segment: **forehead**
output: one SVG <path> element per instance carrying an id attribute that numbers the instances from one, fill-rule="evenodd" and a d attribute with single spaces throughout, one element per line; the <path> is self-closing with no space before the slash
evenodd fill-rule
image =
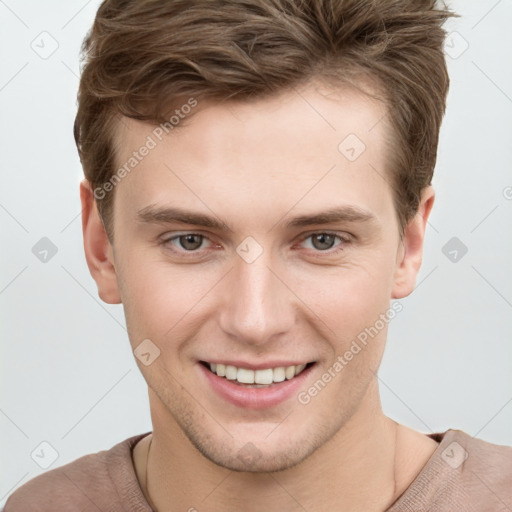
<path id="1" fill-rule="evenodd" d="M 384 104 L 352 88 L 331 89 L 315 83 L 271 97 L 248 102 L 232 101 L 224 103 L 197 100 L 197 105 L 188 117 L 185 109 L 172 121 L 176 128 L 171 130 L 126 118 L 119 124 L 116 136 L 119 168 L 131 160 L 136 164 L 117 187 L 115 203 L 140 207 L 177 200 L 183 207 L 232 207 L 234 212 L 251 207 L 255 214 L 279 204 L 285 209 L 300 201 L 304 208 L 313 207 L 319 200 L 334 201 L 337 189 L 346 201 L 366 199 L 376 208 L 388 206 L 382 191 L 389 193 L 386 164 L 391 138 Z M 152 147 L 142 156 L 133 156 L 144 146 Z M 181 125 L 175 120 L 184 118 Z"/>

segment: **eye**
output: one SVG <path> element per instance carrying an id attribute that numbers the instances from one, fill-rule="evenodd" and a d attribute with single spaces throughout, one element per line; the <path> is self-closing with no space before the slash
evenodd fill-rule
<path id="1" fill-rule="evenodd" d="M 206 238 L 205 236 L 197 233 L 187 233 L 185 234 L 178 235 L 164 239 L 162 243 L 166 244 L 170 244 L 174 247 L 171 248 L 178 251 L 183 250 L 189 252 L 193 252 L 199 249 L 202 245 Z"/>
<path id="2" fill-rule="evenodd" d="M 320 250 L 327 250 L 332 248 L 335 240 L 335 236 L 331 234 L 327 233 L 320 233 L 314 234 L 309 236 L 308 239 L 311 239 L 314 248 Z"/>
<path id="3" fill-rule="evenodd" d="M 347 236 L 343 236 L 335 233 L 325 232 L 319 232 L 308 235 L 304 240 L 304 244 L 311 239 L 310 247 L 306 248 L 311 248 L 316 252 L 327 252 L 331 255 L 343 250 L 345 245 L 351 241 Z M 338 239 L 340 243 L 336 244 L 336 239 Z"/>

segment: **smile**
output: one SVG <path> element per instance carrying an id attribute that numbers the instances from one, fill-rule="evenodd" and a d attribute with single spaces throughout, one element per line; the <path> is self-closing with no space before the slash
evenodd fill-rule
<path id="1" fill-rule="evenodd" d="M 296 397 L 299 392 L 305 385 L 306 381 L 316 365 L 316 362 L 296 364 L 289 364 L 294 361 L 278 361 L 252 365 L 239 361 L 240 366 L 235 366 L 235 361 L 230 361 L 230 364 L 200 360 L 197 366 L 204 382 L 210 390 L 224 401 L 229 402 L 235 406 L 247 409 L 264 409 L 277 406 Z"/>
<path id="2" fill-rule="evenodd" d="M 266 387 L 270 385 L 292 379 L 306 369 L 307 366 L 314 363 L 306 363 L 298 365 L 294 365 L 285 367 L 283 366 L 274 368 L 260 369 L 256 370 L 217 363 L 211 363 L 203 362 L 203 365 L 210 369 L 210 371 L 218 376 L 242 385 L 249 387 Z"/>

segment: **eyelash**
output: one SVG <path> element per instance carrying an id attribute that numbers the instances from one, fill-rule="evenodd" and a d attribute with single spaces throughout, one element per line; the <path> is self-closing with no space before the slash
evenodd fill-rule
<path id="1" fill-rule="evenodd" d="M 315 235 L 327 235 L 332 236 L 340 240 L 339 244 L 333 248 L 322 251 L 312 249 L 316 257 L 322 258 L 322 255 L 334 256 L 342 252 L 347 244 L 351 242 L 351 239 L 346 235 L 342 235 L 336 232 L 324 231 L 316 231 L 306 235 L 299 241 L 302 243 Z M 193 235 L 202 237 L 202 241 L 210 239 L 207 236 L 201 233 L 191 232 L 185 232 L 171 237 L 162 239 L 160 243 L 161 245 L 166 246 L 171 242 L 187 235 Z M 196 257 L 201 249 L 189 251 L 185 250 L 186 249 L 178 250 L 172 248 L 171 251 L 185 257 Z"/>

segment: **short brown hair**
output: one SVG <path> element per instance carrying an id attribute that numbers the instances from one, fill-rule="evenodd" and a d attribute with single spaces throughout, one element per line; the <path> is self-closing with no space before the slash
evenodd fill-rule
<path id="1" fill-rule="evenodd" d="M 397 146 L 390 164 L 390 177 L 401 232 L 418 207 L 422 189 L 430 184 L 436 159 L 439 130 L 444 111 L 449 82 L 443 48 L 445 33 L 441 25 L 453 13 L 436 5 L 436 0 L 105 0 L 100 6 L 93 25 L 82 46 L 83 65 L 78 96 L 78 109 L 74 126 L 74 135 L 86 178 L 95 189 L 110 180 L 117 167 L 113 135 L 120 115 L 155 123 L 163 123 L 178 98 L 191 97 L 226 101 L 232 99 L 246 101 L 271 95 L 315 79 L 322 79 L 340 85 L 362 77 L 370 78 L 383 93 Z M 96 202 L 109 236 L 113 235 L 112 216 L 113 192 Z"/>

